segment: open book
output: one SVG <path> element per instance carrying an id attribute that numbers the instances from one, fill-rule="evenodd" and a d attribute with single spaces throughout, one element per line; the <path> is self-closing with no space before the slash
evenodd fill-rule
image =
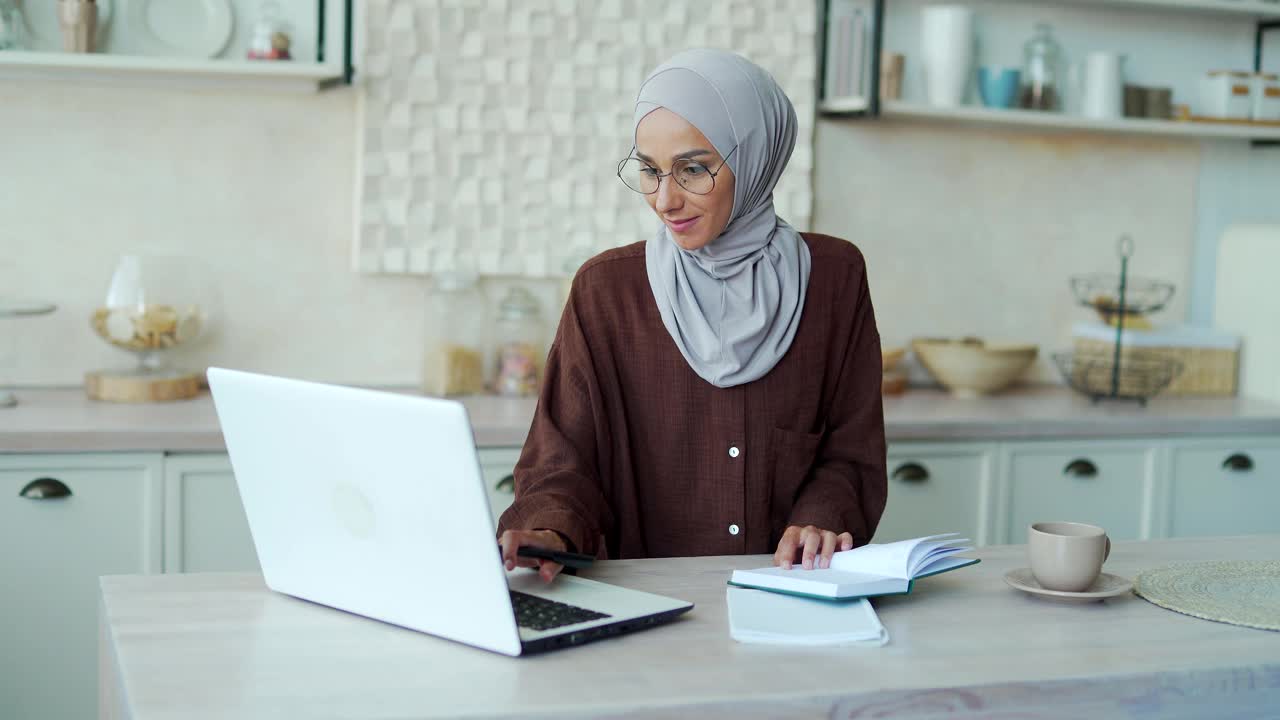
<path id="1" fill-rule="evenodd" d="M 802 646 L 849 645 L 879 647 L 889 642 L 888 634 L 868 600 L 864 598 L 843 602 L 798 597 L 746 588 L 729 586 L 726 596 L 731 637 L 738 642 L 749 643 Z"/>
<path id="2" fill-rule="evenodd" d="M 966 538 L 960 538 L 955 532 L 884 544 L 874 544 L 834 553 L 829 568 L 806 570 L 797 565 L 790 569 L 771 567 L 748 570 L 735 570 L 730 580 L 731 585 L 755 588 L 808 597 L 839 599 L 910 593 L 914 580 L 974 564 L 980 560 L 953 556 L 972 550 Z"/>

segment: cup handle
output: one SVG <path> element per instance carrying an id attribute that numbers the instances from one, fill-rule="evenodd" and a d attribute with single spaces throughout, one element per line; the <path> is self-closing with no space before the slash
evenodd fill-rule
<path id="1" fill-rule="evenodd" d="M 1105 543 L 1103 558 L 1104 564 L 1109 557 L 1111 549 L 1111 542 L 1108 536 L 1104 535 Z"/>

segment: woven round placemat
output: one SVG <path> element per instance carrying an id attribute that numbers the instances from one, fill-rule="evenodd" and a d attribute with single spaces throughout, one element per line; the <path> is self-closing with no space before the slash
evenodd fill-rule
<path id="1" fill-rule="evenodd" d="M 1141 572 L 1135 579 L 1134 593 L 1163 608 L 1203 619 L 1261 629 L 1280 631 L 1280 561 L 1219 561 L 1193 564 L 1175 565 Z"/>

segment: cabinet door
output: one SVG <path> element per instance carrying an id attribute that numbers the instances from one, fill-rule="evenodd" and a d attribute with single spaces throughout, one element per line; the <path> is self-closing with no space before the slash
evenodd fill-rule
<path id="1" fill-rule="evenodd" d="M 0 530 L 6 546 L 0 556 L 0 574 L 5 585 L 0 608 L 0 714 L 7 718 L 78 719 L 96 716 L 99 575 L 159 572 L 161 564 L 161 455 L 0 455 Z"/>
<path id="2" fill-rule="evenodd" d="M 1027 526 L 1038 521 L 1071 521 L 1100 525 L 1114 541 L 1150 537 L 1152 499 L 1158 449 L 1142 443 L 1090 442 L 1070 442 L 1012 444 L 1006 447 L 1003 463 L 1004 490 L 1001 494 L 1005 504 L 998 530 L 1008 543 L 1026 543 Z"/>
<path id="3" fill-rule="evenodd" d="M 174 454 L 165 457 L 165 543 L 164 572 L 261 571 L 228 456 L 219 454 Z"/>
<path id="4" fill-rule="evenodd" d="M 1280 438 L 1239 438 L 1181 442 L 1173 447 L 1171 502 L 1169 536 L 1227 535 L 1280 532 Z"/>
<path id="5" fill-rule="evenodd" d="M 958 532 L 978 545 L 989 542 L 986 521 L 994 447 L 963 444 L 904 444 L 891 445 L 888 454 L 888 502 L 873 541 L 879 543 L 908 539 L 945 532 Z"/>
<path id="6" fill-rule="evenodd" d="M 491 513 L 496 527 L 498 518 L 514 500 L 514 486 L 511 478 L 513 470 L 521 452 L 520 448 L 501 447 L 503 448 L 482 448 L 478 450 L 481 469 L 487 491 Z"/>

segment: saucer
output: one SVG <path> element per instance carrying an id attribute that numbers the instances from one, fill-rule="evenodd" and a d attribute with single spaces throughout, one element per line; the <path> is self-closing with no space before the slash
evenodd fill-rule
<path id="1" fill-rule="evenodd" d="M 1004 574 L 1004 581 L 1013 588 L 1053 601 L 1071 603 L 1084 603 L 1095 602 L 1125 594 L 1133 590 L 1133 583 L 1121 577 L 1102 572 L 1091 586 L 1084 591 L 1078 592 L 1057 591 L 1043 588 L 1035 578 L 1030 568 L 1019 568 Z"/>

